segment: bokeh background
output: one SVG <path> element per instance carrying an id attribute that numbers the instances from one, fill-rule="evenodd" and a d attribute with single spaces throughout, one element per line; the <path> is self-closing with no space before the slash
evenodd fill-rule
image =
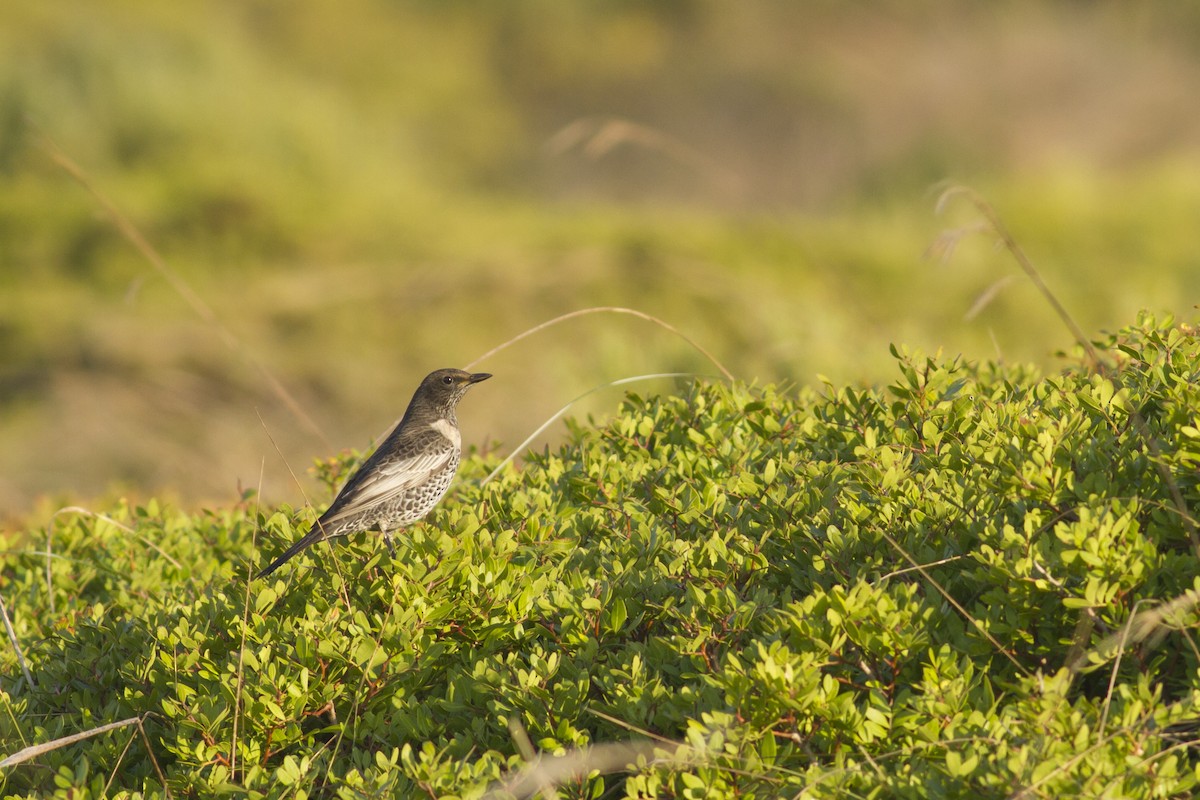
<path id="1" fill-rule="evenodd" d="M 10 519 L 115 493 L 164 495 L 184 504 L 223 503 L 260 484 L 268 501 L 298 502 L 317 485 L 307 471 L 314 458 L 369 445 L 399 414 L 427 370 L 466 363 L 538 322 L 592 305 L 624 305 L 661 318 L 697 340 L 741 379 L 806 384 L 890 380 L 889 342 L 979 360 L 1030 361 L 1052 369 L 1071 336 L 989 236 L 965 239 L 947 261 L 926 254 L 941 233 L 979 220 L 965 203 L 934 213 L 946 182 L 968 184 L 988 198 L 1085 331 L 1119 328 L 1144 307 L 1191 317 L 1200 294 L 1200 5 L 1054 2 L 807 2 L 739 0 L 441 2 L 229 0 L 38 2 L 0 4 L 0 516 Z M 679 337 L 633 316 L 590 315 L 529 338 L 477 366 L 497 375 L 467 398 L 460 413 L 468 442 L 509 449 L 563 404 L 599 383 L 648 372 L 717 370 Z M 64 156 L 121 212 L 213 315 L 208 319 L 120 232 L 100 200 L 61 165 Z M 614 410 L 622 390 L 595 393 L 579 413 Z M 311 422 L 290 411 L 262 370 L 276 378 Z"/>

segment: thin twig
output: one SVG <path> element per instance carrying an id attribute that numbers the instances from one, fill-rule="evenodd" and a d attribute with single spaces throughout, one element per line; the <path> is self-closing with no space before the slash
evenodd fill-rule
<path id="1" fill-rule="evenodd" d="M 138 735 L 138 731 L 134 729 L 131 733 L 127 741 L 111 771 L 108 779 L 105 785 L 102 797 L 109 797 L 109 791 L 120 769 L 120 766 L 128 752 L 133 742 Z"/>
<path id="2" fill-rule="evenodd" d="M 146 733 L 144 725 L 144 716 L 137 719 L 137 726 L 147 750 L 147 753 L 158 777 L 161 783 L 166 797 L 171 800 L 172 796 L 168 783 L 162 770 L 154 754 L 149 738 Z"/>
<path id="3" fill-rule="evenodd" d="M 877 580 L 881 582 L 890 578 L 899 576 L 914 571 L 919 571 L 925 568 L 938 566 L 966 558 L 966 555 L 956 555 L 918 566 L 912 566 L 896 570 L 881 576 Z"/>
<path id="4" fill-rule="evenodd" d="M 929 574 L 924 565 L 920 564 L 891 536 L 886 531 L 880 530 L 881 534 L 895 550 L 901 554 L 965 619 L 972 623 L 976 630 L 980 633 L 1026 677 L 1030 676 L 1029 672 L 1003 645 L 944 588 Z"/>

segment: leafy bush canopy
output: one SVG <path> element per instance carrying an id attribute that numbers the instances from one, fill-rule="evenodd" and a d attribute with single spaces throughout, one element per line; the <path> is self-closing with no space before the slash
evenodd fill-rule
<path id="1" fill-rule="evenodd" d="M 484 482 L 493 459 L 467 458 L 456 490 L 425 523 L 411 528 L 394 562 L 376 536 L 313 550 L 268 582 L 246 583 L 253 568 L 312 524 L 314 509 L 266 508 L 250 493 L 235 507 L 191 514 L 154 503 L 57 516 L 52 527 L 17 536 L 4 556 L 2 593 L 29 676 L 11 645 L 2 652 L 0 739 L 6 754 L 133 717 L 137 722 L 50 750 L 0 772 L 5 793 L 71 796 L 378 796 L 479 797 L 525 763 L 524 741 L 545 756 L 577 759 L 558 792 L 571 797 L 1183 797 L 1197 789 L 1196 724 L 1200 711 L 1196 607 L 1200 600 L 1200 548 L 1194 516 L 1200 497 L 1200 346 L 1194 329 L 1147 317 L 1096 345 L 1113 366 L 1042 376 L 1030 369 L 925 356 L 895 347 L 898 377 L 883 388 L 693 385 L 676 396 L 629 396 L 611 421 L 571 422 L 571 442 Z M 629 770 L 603 773 L 588 758 L 597 743 L 650 742 Z"/>

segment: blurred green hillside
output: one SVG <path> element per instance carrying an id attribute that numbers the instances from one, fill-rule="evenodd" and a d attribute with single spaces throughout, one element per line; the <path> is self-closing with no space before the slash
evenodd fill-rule
<path id="1" fill-rule="evenodd" d="M 1119 328 L 1141 307 L 1181 313 L 1200 296 L 1200 6 L 1052 3 L 882 3 L 867 9 L 823 2 L 502 3 L 422 2 L 46 2 L 0 6 L 0 511 L 4 517 L 108 491 L 167 492 L 188 503 L 228 497 L 259 482 L 272 502 L 299 502 L 311 458 L 366 445 L 401 412 L 419 378 L 432 368 L 464 364 L 534 324 L 583 307 L 614 304 L 659 316 L 695 339 L 744 380 L 872 382 L 889 369 L 888 343 L 1047 364 L 1070 336 L 987 237 L 964 240 L 948 262 L 924 256 L 941 232 L 978 221 L 965 204 L 934 215 L 940 182 L 966 182 L 987 196 L 1086 331 Z M 544 332 L 478 365 L 498 376 L 462 406 L 467 440 L 511 447 L 560 406 L 596 384 L 644 372 L 716 370 L 683 341 L 635 317 L 593 315 Z M 241 345 L 233 349 L 120 234 L 99 203 L 49 156 L 52 140 L 141 232 Z M 319 430 L 312 430 L 286 408 L 250 359 L 275 374 Z M 595 396 L 585 411 L 615 408 L 615 390 Z"/>

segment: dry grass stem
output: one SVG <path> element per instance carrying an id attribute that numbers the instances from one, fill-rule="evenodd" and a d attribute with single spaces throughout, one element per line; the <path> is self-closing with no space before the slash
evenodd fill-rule
<path id="1" fill-rule="evenodd" d="M 306 506 L 312 506 L 303 486 L 281 450 L 257 407 L 255 410 L 264 432 L 276 452 L 288 471 L 295 486 L 297 487 Z M 260 481 L 259 490 L 261 493 L 261 486 L 262 476 L 260 473 Z"/>
<path id="2" fill-rule="evenodd" d="M 524 440 L 482 480 L 481 485 L 485 485 L 495 478 L 500 471 L 517 457 L 526 447 L 552 424 L 570 410 L 574 405 L 597 391 L 608 388 L 646 380 L 672 378 L 691 378 L 702 377 L 692 373 L 655 373 L 624 378 L 598 385 L 578 396 L 561 408 L 547 419 Z"/>
<path id="3" fill-rule="evenodd" d="M 1095 743 L 1052 769 L 1029 784 L 1010 795 L 1008 800 L 1025 800 L 1035 794 L 1039 788 L 1056 777 L 1073 769 L 1082 761 L 1094 754 L 1114 740 L 1125 736 L 1143 736 L 1147 733 L 1146 725 L 1150 720 L 1149 716 L 1143 716 L 1136 727 L 1124 727 L 1115 731 L 1108 735 L 1101 736 Z M 1089 796 L 1085 794 L 1080 796 Z"/>
<path id="4" fill-rule="evenodd" d="M 138 731 L 134 729 L 127 740 L 125 745 L 113 766 L 103 792 L 102 797 L 108 797 L 112 784 L 120 770 L 120 766 L 128 752 L 133 742 L 138 735 Z"/>
<path id="5" fill-rule="evenodd" d="M 510 733 L 522 757 L 528 764 L 532 765 L 538 763 L 539 757 L 518 717 L 514 715 L 509 718 L 508 725 Z M 548 774 L 539 770 L 532 770 L 530 774 L 531 780 L 538 783 L 537 790 L 542 796 L 543 800 L 558 800 L 558 794 Z"/>
<path id="6" fill-rule="evenodd" d="M 966 186 L 954 185 L 944 190 L 937 201 L 936 210 L 940 214 L 952 200 L 960 196 L 966 198 L 985 219 L 990 230 L 996 234 L 1004 248 L 1010 253 L 1082 347 L 1094 367 L 1100 367 L 1102 363 L 1095 348 L 1080 327 L 1054 294 L 1047 286 L 1036 268 L 1004 224 L 994 207 L 984 198 L 972 189 Z M 947 252 L 954 251 L 952 245 Z"/>
<path id="7" fill-rule="evenodd" d="M 1134 604 L 1133 613 L 1121 630 L 1117 654 L 1110 672 L 1110 678 L 1105 697 L 1098 730 L 1102 735 L 1106 728 L 1111 702 L 1128 636 L 1131 625 L 1137 613 L 1137 607 L 1150 601 L 1143 598 Z"/>
<path id="8" fill-rule="evenodd" d="M 214 311 L 179 275 L 169 268 L 165 261 L 127 216 L 103 193 L 92 182 L 82 168 L 78 165 L 48 136 L 40 132 L 36 135 L 38 146 L 51 160 L 86 190 L 99 204 L 121 234 L 167 282 L 204 322 L 212 328 L 227 347 L 245 359 L 260 375 L 279 399 L 299 421 L 328 446 L 328 441 L 321 429 L 271 371 L 247 349 L 244 345 L 218 318 Z"/>
<path id="9" fill-rule="evenodd" d="M 957 610 L 962 617 L 970 622 L 974 628 L 988 640 L 998 652 L 1005 656 L 1023 676 L 1030 677 L 1029 671 L 975 618 L 939 583 L 928 573 L 925 566 L 916 561 L 895 539 L 885 532 L 881 531 L 882 535 L 895 550 L 913 566 L 945 599 L 952 606 Z"/>
<path id="10" fill-rule="evenodd" d="M 91 737 L 113 730 L 133 724 L 140 724 L 142 717 L 133 717 L 121 721 L 102 725 L 87 731 L 66 736 L 44 743 L 30 746 L 6 757 L 0 763 L 0 769 L 22 763 L 36 757 Z"/>
<path id="11" fill-rule="evenodd" d="M 1013 276 L 1006 276 L 988 286 L 977 298 L 965 314 L 963 318 L 964 322 L 970 322 L 984 310 L 1000 293 L 1004 288 L 1013 282 Z"/>
<path id="12" fill-rule="evenodd" d="M 230 775 L 236 775 L 238 729 L 242 707 L 241 701 L 244 685 L 244 660 L 247 632 L 249 626 L 251 587 L 253 580 L 253 565 L 247 564 L 247 578 L 244 593 L 242 627 L 237 663 L 237 668 L 229 761 Z M 260 474 L 253 513 L 254 523 L 252 530 L 251 547 L 252 551 L 256 550 L 260 516 L 259 505 L 265 468 L 265 456 L 260 465 Z"/>
<path id="13" fill-rule="evenodd" d="M 593 773 L 607 774 L 624 771 L 635 767 L 639 761 L 686 761 L 687 746 L 680 744 L 675 756 L 661 754 L 661 745 L 649 742 L 637 743 L 613 743 L 596 745 L 571 751 L 562 756 L 539 756 L 531 763 L 492 786 L 484 796 L 484 800 L 499 800 L 512 797 L 529 798 L 543 791 L 543 787 L 561 785 L 568 781 L 581 779 Z"/>
<path id="14" fill-rule="evenodd" d="M 877 582 L 880 582 L 915 571 L 921 571 L 927 568 L 938 566 L 957 561 L 967 557 L 963 555 L 957 555 L 916 566 L 912 566 L 893 571 L 879 577 Z"/>
<path id="15" fill-rule="evenodd" d="M 577 147 L 590 159 L 598 160 L 621 146 L 630 145 L 662 154 L 702 174 L 735 197 L 743 196 L 746 182 L 736 173 L 726 167 L 717 160 L 677 137 L 654 128 L 622 118 L 614 117 L 585 117 L 576 120 L 563 127 L 547 140 L 547 149 L 554 155 L 561 155 Z"/>
<path id="16" fill-rule="evenodd" d="M 131 535 L 153 550 L 178 569 L 183 570 L 182 564 L 148 538 L 139 533 L 134 529 L 106 515 L 98 513 L 82 507 L 74 506 L 67 506 L 56 511 L 52 517 L 51 522 L 51 528 L 55 519 L 62 514 L 71 513 L 103 521 Z M 48 534 L 47 543 L 47 556 L 50 547 Z"/>
<path id="17" fill-rule="evenodd" d="M 132 528 L 119 522 L 108 516 L 77 506 L 68 506 L 59 509 L 52 515 L 47 529 L 46 546 L 44 553 L 46 560 L 45 572 L 48 600 L 51 613 L 55 613 L 55 605 L 51 564 L 54 555 L 52 551 L 52 542 L 55 524 L 58 517 L 63 514 L 75 514 L 106 522 L 123 531 L 133 536 L 156 552 L 179 570 L 183 570 L 183 566 L 176 560 L 152 541 Z"/>
<path id="18" fill-rule="evenodd" d="M 1056 296 L 1046 285 L 1037 269 L 1004 224 L 995 208 L 972 188 L 955 184 L 942 192 L 935 206 L 937 213 L 942 213 L 950 201 L 964 196 L 984 219 L 1001 244 L 1011 255 L 1067 327 L 1086 355 L 1092 369 L 1109 377 L 1116 387 L 1120 387 L 1120 376 L 1104 362 L 1095 347 Z M 1124 648 L 1126 642 L 1135 643 L 1143 640 L 1156 630 L 1166 613 L 1173 613 L 1173 609 L 1196 605 L 1195 590 L 1185 593 L 1163 607 L 1163 615 L 1152 611 L 1136 615 L 1119 635 L 1110 636 L 1089 652 L 1084 652 L 1085 636 L 1090 639 L 1092 620 L 1082 618 L 1076 632 L 1076 641 L 1068 655 L 1067 667 L 1073 672 L 1079 672 L 1093 654 L 1108 652 L 1114 647 Z M 1195 555 L 1200 559 L 1200 534 L 1177 482 L 1162 458 L 1162 450 L 1139 409 L 1131 408 L 1128 412 L 1131 423 L 1146 447 L 1151 461 L 1168 490 L 1176 513 L 1189 538 Z M 942 234 L 935 248 L 948 257 L 957 242 L 968 228 Z"/>
<path id="19" fill-rule="evenodd" d="M 158 761 L 154 754 L 154 750 L 146 733 L 143 718 L 137 718 L 137 727 L 146 748 L 146 752 L 149 757 L 156 774 L 163 788 L 164 794 L 169 800 L 173 797 L 166 778 Z"/>
<path id="20" fill-rule="evenodd" d="M 36 684 L 29 670 L 21 648 L 7 611 L 7 607 L 2 595 L 0 595 L 0 615 L 3 619 L 7 634 L 13 647 L 23 674 L 30 688 L 36 688 Z"/>
<path id="21" fill-rule="evenodd" d="M 1107 637 L 1096 646 L 1082 655 L 1073 663 L 1068 665 L 1071 670 L 1077 672 L 1087 667 L 1088 663 L 1094 660 L 1100 662 L 1116 655 L 1118 651 L 1130 645 L 1140 643 L 1159 631 L 1162 626 L 1171 624 L 1171 620 L 1200 606 L 1200 590 L 1190 589 L 1172 600 L 1152 609 L 1134 614 L 1119 631 Z"/>
<path id="22" fill-rule="evenodd" d="M 361 664 L 359 680 L 353 695 L 353 703 L 348 715 L 347 723 L 338 726 L 338 730 L 330 748 L 334 758 L 346 739 L 348 727 L 350 730 L 350 742 L 357 742 L 357 731 L 361 718 L 361 707 L 371 697 L 367 686 L 377 655 L 383 650 L 385 654 L 384 664 L 392 657 L 384 651 L 382 639 L 389 622 L 399 604 L 400 580 L 392 579 L 393 595 L 379 623 L 376 634 L 373 638 L 373 649 L 365 664 Z M 332 770 L 326 770 L 322 777 L 321 786 L 322 792 L 326 789 L 332 776 Z M 349 612 L 354 613 L 348 595 L 344 589 L 346 581 L 342 579 L 343 597 Z"/>
<path id="23" fill-rule="evenodd" d="M 547 328 L 568 320 L 586 315 L 598 313 L 628 314 L 653 323 L 681 338 L 689 345 L 711 362 L 719 370 L 726 380 L 733 382 L 734 377 L 712 354 L 688 336 L 670 324 L 656 317 L 631 308 L 610 306 L 581 309 L 561 315 L 532 327 L 489 350 L 465 366 L 464 369 L 471 370 L 478 364 L 516 343 Z"/>

